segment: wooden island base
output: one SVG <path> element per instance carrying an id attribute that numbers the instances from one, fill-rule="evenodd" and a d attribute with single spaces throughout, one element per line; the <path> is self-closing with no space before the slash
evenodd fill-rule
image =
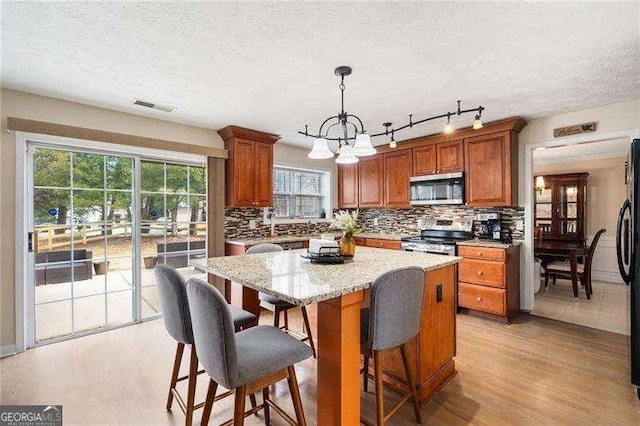
<path id="1" fill-rule="evenodd" d="M 426 283 L 420 334 L 408 344 L 408 352 L 409 362 L 417 378 L 417 383 L 421 405 L 425 404 L 456 375 L 454 356 L 456 352 L 456 333 L 455 329 L 456 313 L 456 266 L 449 266 L 443 268 L 427 272 Z M 384 382 L 403 393 L 408 391 L 400 350 L 388 354 L 383 360 Z M 369 372 L 373 375 L 373 366 L 369 365 Z M 442 290 L 437 290 L 440 285 Z"/>
<path id="2" fill-rule="evenodd" d="M 408 353 L 409 361 L 415 375 L 420 397 L 420 404 L 424 405 L 444 386 L 456 375 L 454 358 L 456 351 L 456 264 L 427 272 L 425 283 L 425 292 L 420 334 L 408 344 Z M 407 388 L 400 350 L 390 353 L 384 358 L 383 367 L 385 373 L 384 380 L 389 385 L 405 392 Z M 231 287 L 231 302 L 258 315 L 260 311 L 256 291 L 234 283 Z M 323 350 L 323 339 L 319 337 L 322 333 L 318 318 L 318 304 L 306 306 L 313 334 L 317 340 L 316 347 L 320 355 Z M 369 304 L 368 290 L 365 290 L 362 303 L 365 307 Z M 369 372 L 373 374 L 373 367 L 371 363 Z"/>

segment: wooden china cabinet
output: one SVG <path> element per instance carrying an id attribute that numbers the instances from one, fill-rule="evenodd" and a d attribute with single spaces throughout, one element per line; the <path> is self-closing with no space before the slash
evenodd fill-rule
<path id="1" fill-rule="evenodd" d="M 587 181 L 588 173 L 573 173 L 569 174 L 542 175 L 545 182 L 545 188 L 541 191 L 535 191 L 534 212 L 534 226 L 541 228 L 543 232 L 543 239 L 548 240 L 584 243 L 586 222 L 585 208 L 587 197 Z"/>

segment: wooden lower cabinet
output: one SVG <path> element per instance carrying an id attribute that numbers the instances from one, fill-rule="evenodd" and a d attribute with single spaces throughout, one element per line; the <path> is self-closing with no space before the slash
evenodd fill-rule
<path id="1" fill-rule="evenodd" d="M 425 291 L 420 334 L 409 343 L 408 357 L 418 388 L 420 404 L 424 404 L 455 375 L 455 364 L 453 358 L 456 353 L 456 265 L 446 267 L 427 272 L 425 283 Z M 406 379 L 399 350 L 393 351 L 383 359 L 384 380 L 392 387 L 396 388 L 403 393 L 407 392 Z M 369 299 L 365 294 L 365 300 Z"/>
<path id="2" fill-rule="evenodd" d="M 464 258 L 459 265 L 458 306 L 463 310 L 485 315 L 509 323 L 519 312 L 520 301 L 519 264 L 519 246 L 512 246 L 508 248 L 494 248 L 459 246 L 458 255 Z"/>
<path id="3" fill-rule="evenodd" d="M 364 245 L 368 247 L 383 248 L 387 249 L 400 250 L 401 246 L 400 241 L 394 240 L 379 239 L 371 238 L 366 238 Z"/>

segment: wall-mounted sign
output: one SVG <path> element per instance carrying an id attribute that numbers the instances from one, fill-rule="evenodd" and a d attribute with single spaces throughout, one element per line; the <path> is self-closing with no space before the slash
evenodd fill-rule
<path id="1" fill-rule="evenodd" d="M 553 138 L 560 137 L 564 137 L 579 134 L 585 133 L 594 132 L 596 128 L 596 122 L 590 122 L 586 123 L 564 127 L 553 129 Z"/>

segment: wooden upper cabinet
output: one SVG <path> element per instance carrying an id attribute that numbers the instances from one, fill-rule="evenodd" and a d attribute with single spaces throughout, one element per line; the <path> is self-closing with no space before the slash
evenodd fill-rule
<path id="1" fill-rule="evenodd" d="M 359 164 L 359 207 L 379 207 L 383 206 L 383 177 L 384 159 L 383 155 L 377 155 L 360 159 Z"/>
<path id="2" fill-rule="evenodd" d="M 359 190 L 358 207 L 377 207 L 406 208 L 410 207 L 410 193 L 409 180 L 412 170 L 412 150 L 399 150 L 360 159 L 359 166 Z"/>
<path id="3" fill-rule="evenodd" d="M 359 167 L 357 162 L 353 164 L 342 164 L 338 165 L 338 208 L 358 208 L 359 179 L 358 172 Z"/>
<path id="4" fill-rule="evenodd" d="M 273 206 L 273 145 L 268 143 L 255 142 L 254 154 L 255 180 L 254 195 L 255 193 L 255 200 L 258 206 Z"/>
<path id="5" fill-rule="evenodd" d="M 417 176 L 428 175 L 437 173 L 437 151 L 436 144 L 432 144 L 413 149 L 413 176 Z"/>
<path id="6" fill-rule="evenodd" d="M 434 143 L 419 147 L 413 148 L 413 176 L 418 176 L 442 173 L 448 173 L 464 171 L 463 139 L 434 144 Z"/>
<path id="7" fill-rule="evenodd" d="M 464 139 L 465 174 L 465 188 L 467 204 L 471 206 L 511 206 L 517 204 L 517 189 L 515 185 L 517 181 L 517 137 L 515 132 L 509 131 L 496 133 Z"/>
<path id="8" fill-rule="evenodd" d="M 226 206 L 233 207 L 264 207 L 273 205 L 273 145 L 278 140 L 279 136 L 234 126 L 228 126 L 218 132 L 225 142 L 225 147 L 228 152 L 228 158 L 225 165 L 226 185 Z"/>
<path id="9" fill-rule="evenodd" d="M 437 155 L 438 173 L 445 173 L 460 172 L 464 170 L 463 140 L 456 140 L 458 141 L 453 141 L 437 144 Z"/>
<path id="10" fill-rule="evenodd" d="M 409 181 L 412 169 L 412 150 L 399 150 L 384 155 L 384 197 L 383 204 L 385 207 L 400 208 L 406 208 L 410 207 L 410 190 Z"/>

